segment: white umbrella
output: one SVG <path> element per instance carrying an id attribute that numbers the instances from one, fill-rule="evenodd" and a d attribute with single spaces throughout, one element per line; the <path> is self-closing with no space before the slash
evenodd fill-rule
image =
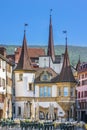
<path id="1" fill-rule="evenodd" d="M 4 105 L 3 114 L 3 118 L 7 119 L 8 117 L 8 98 L 6 96 L 4 100 Z"/>
<path id="2" fill-rule="evenodd" d="M 51 104 L 50 102 L 49 107 L 48 118 L 51 119 Z"/>
<path id="3" fill-rule="evenodd" d="M 39 104 L 37 99 L 36 108 L 36 120 L 39 120 Z"/>
<path id="4" fill-rule="evenodd" d="M 52 121 L 54 118 L 54 105 L 52 103 Z"/>
<path id="5" fill-rule="evenodd" d="M 32 113 L 31 116 L 32 119 L 35 119 L 35 105 L 34 98 L 32 101 L 31 112 Z"/>
<path id="6" fill-rule="evenodd" d="M 49 119 L 54 119 L 54 105 L 50 103 L 49 106 L 49 111 L 48 116 L 49 114 Z"/>
<path id="7" fill-rule="evenodd" d="M 12 102 L 10 98 L 9 103 L 9 118 L 13 117 L 12 116 Z"/>
<path id="8" fill-rule="evenodd" d="M 27 115 L 26 111 L 27 112 L 26 106 L 26 102 L 24 102 L 24 111 L 23 116 L 25 119 Z"/>

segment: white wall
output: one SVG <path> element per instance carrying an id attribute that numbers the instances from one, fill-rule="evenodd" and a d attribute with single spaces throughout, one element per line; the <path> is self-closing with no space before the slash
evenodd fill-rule
<path id="1" fill-rule="evenodd" d="M 33 73 L 24 73 L 23 76 L 23 80 L 21 81 L 19 81 L 19 73 L 15 73 L 15 91 L 16 97 L 21 97 L 19 96 L 26 97 L 33 97 L 34 95 L 33 96 L 33 91 L 29 91 L 29 83 L 34 83 L 35 74 Z"/>
<path id="2" fill-rule="evenodd" d="M 55 72 L 59 74 L 61 70 L 63 62 L 61 60 L 61 63 L 53 63 L 50 57 L 48 56 L 49 57 L 45 56 L 43 57 L 39 57 L 39 67 L 49 67 L 49 64 L 51 69 L 52 68 Z M 49 63 L 50 61 L 50 64 Z"/>
<path id="3" fill-rule="evenodd" d="M 21 102 L 15 102 L 15 117 L 18 118 L 19 117 L 18 114 L 18 107 L 21 107 L 21 114 L 20 118 L 23 118 L 24 110 L 24 101 L 19 101 Z"/>

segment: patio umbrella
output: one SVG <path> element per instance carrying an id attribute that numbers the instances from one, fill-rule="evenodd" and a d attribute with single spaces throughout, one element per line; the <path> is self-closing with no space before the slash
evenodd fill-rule
<path id="1" fill-rule="evenodd" d="M 54 119 L 54 105 L 52 104 L 51 108 L 52 110 L 51 109 L 52 120 Z"/>
<path id="2" fill-rule="evenodd" d="M 24 109 L 23 118 L 26 118 L 27 114 L 26 103 L 25 101 L 24 104 Z"/>
<path id="3" fill-rule="evenodd" d="M 51 119 L 51 104 L 50 102 L 49 107 L 48 118 Z"/>
<path id="4" fill-rule="evenodd" d="M 37 99 L 36 108 L 36 120 L 39 120 L 39 104 Z"/>
<path id="5" fill-rule="evenodd" d="M 49 105 L 49 109 L 48 116 L 49 114 L 49 119 L 52 119 L 53 121 L 54 117 L 54 105 L 50 103 Z"/>
<path id="6" fill-rule="evenodd" d="M 3 114 L 3 118 L 7 119 L 8 117 L 8 98 L 6 96 L 4 100 L 4 105 Z"/>
<path id="7" fill-rule="evenodd" d="M 34 119 L 35 119 L 35 102 L 33 98 L 32 102 L 31 111 L 31 118 Z"/>
<path id="8" fill-rule="evenodd" d="M 10 98 L 9 103 L 9 117 L 11 120 L 12 114 L 12 102 Z"/>

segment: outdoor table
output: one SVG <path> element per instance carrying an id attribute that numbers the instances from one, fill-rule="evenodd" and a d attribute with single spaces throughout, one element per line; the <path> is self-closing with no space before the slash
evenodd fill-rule
<path id="1" fill-rule="evenodd" d="M 62 123 L 64 124 L 60 124 L 60 129 L 63 130 L 74 130 L 74 125 L 70 124 L 68 124 Z"/>

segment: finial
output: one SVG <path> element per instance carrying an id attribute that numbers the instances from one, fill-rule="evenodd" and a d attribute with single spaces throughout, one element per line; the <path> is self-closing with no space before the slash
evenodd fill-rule
<path id="1" fill-rule="evenodd" d="M 52 9 L 50 9 L 50 17 L 52 13 Z"/>
<path id="2" fill-rule="evenodd" d="M 28 26 L 28 24 L 26 22 L 24 25 L 24 34 L 26 31 L 26 26 Z"/>

